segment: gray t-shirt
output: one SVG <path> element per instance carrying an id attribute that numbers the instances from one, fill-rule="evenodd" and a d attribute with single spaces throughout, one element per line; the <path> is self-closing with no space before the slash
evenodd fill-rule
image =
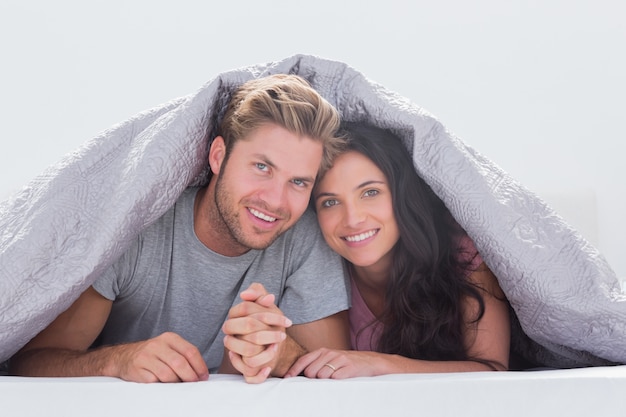
<path id="1" fill-rule="evenodd" d="M 254 282 L 258 282 L 277 297 L 277 304 L 288 318 L 296 324 L 311 322 L 349 308 L 347 282 L 340 258 L 325 244 L 313 213 L 307 211 L 297 223 L 265 250 L 252 250 L 238 257 L 226 257 L 213 252 L 199 241 L 193 229 L 193 204 L 198 188 L 189 188 L 184 192 L 175 205 L 154 224 L 146 229 L 126 253 L 93 284 L 94 288 L 105 297 L 114 301 L 111 313 L 99 339 L 99 344 L 105 345 L 149 339 L 167 331 L 175 332 L 199 348 L 211 372 L 216 372 L 222 360 L 223 347 L 221 327 L 231 307 L 241 301 L 238 294 Z"/>

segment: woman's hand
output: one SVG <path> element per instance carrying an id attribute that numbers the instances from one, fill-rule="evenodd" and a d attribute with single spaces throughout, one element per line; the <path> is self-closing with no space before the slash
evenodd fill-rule
<path id="1" fill-rule="evenodd" d="M 363 351 L 339 350 L 321 348 L 300 357 L 291 367 L 284 377 L 292 377 L 300 375 L 302 372 L 307 377 L 312 378 L 341 379 L 362 376 L 374 376 L 392 372 L 389 361 L 386 355 L 375 352 Z"/>

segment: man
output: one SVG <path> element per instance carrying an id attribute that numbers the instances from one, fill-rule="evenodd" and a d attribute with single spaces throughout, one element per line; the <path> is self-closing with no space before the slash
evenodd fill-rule
<path id="1" fill-rule="evenodd" d="M 339 122 L 336 110 L 298 76 L 277 75 L 247 82 L 233 94 L 209 151 L 209 164 L 213 174 L 206 188 L 188 188 L 169 211 L 140 235 L 134 245 L 63 313 L 10 360 L 11 373 L 22 375 L 61 376 L 106 375 L 139 382 L 206 381 L 209 371 L 242 372 L 250 382 L 260 382 L 270 375 L 282 376 L 301 353 L 320 347 L 348 348 L 345 314 L 348 303 L 340 259 L 324 244 L 315 219 L 306 209 L 315 177 L 321 164 L 327 164 L 341 141 L 334 136 Z M 234 352 L 225 355 L 221 328 L 240 292 L 243 302 L 230 311 L 231 325 L 227 347 Z M 239 322 L 261 324 L 255 328 L 237 326 Z"/>

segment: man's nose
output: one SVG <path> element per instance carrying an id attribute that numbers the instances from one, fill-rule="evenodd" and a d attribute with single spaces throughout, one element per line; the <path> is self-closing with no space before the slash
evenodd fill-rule
<path id="1" fill-rule="evenodd" d="M 277 209 L 281 209 L 287 205 L 287 186 L 276 181 L 271 181 L 273 182 L 267 184 L 263 190 L 261 195 L 261 199 L 268 205 L 268 208 L 276 210 Z"/>

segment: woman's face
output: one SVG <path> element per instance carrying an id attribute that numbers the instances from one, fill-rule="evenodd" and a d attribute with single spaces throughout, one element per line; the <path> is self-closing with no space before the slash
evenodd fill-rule
<path id="1" fill-rule="evenodd" d="M 355 151 L 349 151 L 338 157 L 331 168 L 317 186 L 315 192 L 315 205 L 320 226 L 326 241 L 332 249 L 356 266 L 365 267 L 380 265 L 381 261 L 390 262 L 391 250 L 399 238 L 399 231 L 393 211 L 391 191 L 387 179 L 383 173 L 370 159 Z"/>

